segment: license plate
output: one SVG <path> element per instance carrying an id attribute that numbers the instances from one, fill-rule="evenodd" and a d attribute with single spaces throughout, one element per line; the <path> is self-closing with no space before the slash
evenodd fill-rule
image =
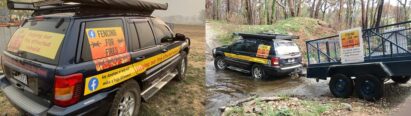
<path id="1" fill-rule="evenodd" d="M 294 63 L 295 61 L 295 59 L 289 59 L 288 62 L 290 63 Z"/>
<path id="2" fill-rule="evenodd" d="M 27 75 L 23 74 L 17 74 L 19 75 L 15 75 L 14 78 L 19 81 L 26 85 L 27 85 L 28 81 L 27 80 Z"/>

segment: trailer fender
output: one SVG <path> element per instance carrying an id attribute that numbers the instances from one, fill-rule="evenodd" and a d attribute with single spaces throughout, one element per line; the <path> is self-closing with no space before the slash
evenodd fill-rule
<path id="1" fill-rule="evenodd" d="M 381 62 L 373 62 L 371 63 L 348 64 L 334 65 L 329 67 L 327 76 L 328 75 L 330 77 L 333 75 L 340 73 L 345 75 L 349 77 L 358 75 L 367 74 L 371 74 L 382 78 L 389 77 L 393 75 L 389 69 Z"/>

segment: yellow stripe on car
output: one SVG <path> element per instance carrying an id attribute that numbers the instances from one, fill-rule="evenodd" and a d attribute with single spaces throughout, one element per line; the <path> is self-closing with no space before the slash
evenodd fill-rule
<path id="1" fill-rule="evenodd" d="M 142 61 L 138 62 L 119 68 L 103 73 L 97 75 L 91 76 L 86 78 L 84 91 L 84 95 L 87 95 L 100 90 L 106 88 L 116 85 L 120 83 L 136 76 L 143 73 L 148 69 L 172 57 L 180 52 L 181 48 L 182 47 L 178 46 L 168 51 L 146 59 Z"/>
<path id="2" fill-rule="evenodd" d="M 264 64 L 268 64 L 269 62 L 269 60 L 267 59 L 254 57 L 243 55 L 239 55 L 231 53 L 224 52 L 224 54 L 226 57 L 238 59 L 244 60 L 257 63 Z"/>

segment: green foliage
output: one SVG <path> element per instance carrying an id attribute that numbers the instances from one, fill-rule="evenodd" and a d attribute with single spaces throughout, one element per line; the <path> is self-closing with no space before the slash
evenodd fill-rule
<path id="1" fill-rule="evenodd" d="M 288 108 L 281 108 L 277 110 L 274 114 L 276 116 L 293 116 L 294 115 L 293 111 Z"/>

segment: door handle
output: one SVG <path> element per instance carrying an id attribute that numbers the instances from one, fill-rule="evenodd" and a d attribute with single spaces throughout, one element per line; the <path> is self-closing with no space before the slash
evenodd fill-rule
<path id="1" fill-rule="evenodd" d="M 137 61 L 140 61 L 145 59 L 145 56 L 141 56 L 134 59 Z"/>
<path id="2" fill-rule="evenodd" d="M 168 49 L 162 49 L 162 51 L 163 53 L 168 51 Z"/>

